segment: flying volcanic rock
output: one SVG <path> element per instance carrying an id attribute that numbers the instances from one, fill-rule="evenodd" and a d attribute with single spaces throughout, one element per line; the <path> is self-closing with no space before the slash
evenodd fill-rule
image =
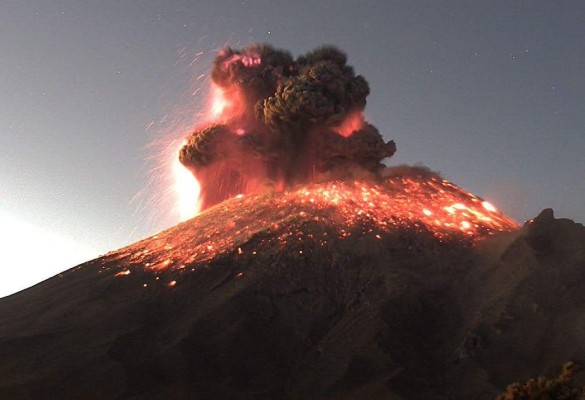
<path id="1" fill-rule="evenodd" d="M 214 123 L 195 130 L 179 153 L 180 162 L 195 174 L 201 186 L 201 200 L 203 209 L 236 195 L 258 192 L 269 186 L 280 188 L 308 182 L 368 176 L 373 179 L 383 167 L 382 160 L 393 155 L 396 149 L 393 140 L 385 143 L 375 126 L 364 122 L 363 113 L 369 91 L 368 83 L 349 66 L 345 54 L 333 47 L 323 47 L 294 60 L 289 53 L 264 45 L 252 45 L 242 50 L 226 49 L 218 53 L 211 75 L 214 86 Z"/>

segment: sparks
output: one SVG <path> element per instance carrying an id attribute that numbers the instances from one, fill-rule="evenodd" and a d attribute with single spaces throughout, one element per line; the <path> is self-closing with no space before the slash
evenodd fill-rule
<path id="1" fill-rule="evenodd" d="M 313 240 L 323 246 L 321 239 L 303 230 L 304 222 L 310 221 L 322 223 L 332 228 L 341 240 L 361 235 L 370 236 L 378 240 L 385 240 L 386 234 L 402 229 L 408 229 L 432 234 L 439 241 L 462 240 L 473 243 L 497 232 L 508 232 L 518 229 L 518 224 L 478 197 L 465 191 L 448 181 L 433 177 L 388 177 L 383 183 L 362 181 L 313 184 L 285 192 L 239 196 L 203 212 L 189 225 L 172 228 L 157 235 L 156 240 L 148 241 L 148 249 L 128 247 L 126 251 L 125 261 L 120 262 L 121 271 L 116 276 L 123 276 L 129 273 L 129 269 L 142 266 L 156 274 L 163 270 L 184 270 L 195 263 L 205 263 L 220 255 L 230 253 L 259 255 L 257 249 L 244 250 L 243 246 L 260 233 L 271 232 L 270 236 L 255 245 L 273 247 Z"/>

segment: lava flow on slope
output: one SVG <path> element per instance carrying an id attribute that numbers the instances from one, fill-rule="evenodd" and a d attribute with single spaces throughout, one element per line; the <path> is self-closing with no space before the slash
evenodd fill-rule
<path id="1" fill-rule="evenodd" d="M 515 230 L 518 225 L 486 202 L 423 167 L 388 167 L 382 162 L 394 154 L 396 147 L 393 141 L 386 141 L 374 126 L 366 122 L 364 114 L 369 88 L 367 81 L 348 64 L 346 54 L 333 47 L 323 47 L 296 58 L 287 52 L 267 45 L 252 45 L 240 50 L 227 48 L 217 54 L 212 70 L 211 109 L 207 123 L 195 128 L 178 153 L 179 162 L 197 179 L 200 191 L 191 201 L 192 205 L 201 205 L 202 213 L 188 224 L 183 224 L 115 253 L 120 269 L 113 272 L 121 277 L 131 274 L 135 267 L 157 272 L 168 270 L 189 272 L 193 267 L 225 255 L 277 251 L 292 243 L 310 242 L 325 247 L 334 240 L 370 236 L 375 240 L 401 230 L 428 233 L 439 242 L 458 241 L 470 244 L 495 232 Z M 316 222 L 327 228 L 313 231 L 309 227 Z"/>
<path id="2" fill-rule="evenodd" d="M 440 242 L 458 241 L 465 244 L 471 244 L 491 234 L 516 230 L 518 225 L 487 202 L 423 168 L 403 167 L 395 169 L 388 168 L 383 182 L 361 181 L 339 181 L 308 185 L 286 191 L 237 196 L 205 211 L 188 223 L 184 223 L 115 253 L 118 262 L 115 272 L 118 276 L 130 275 L 134 268 L 145 268 L 154 272 L 166 270 L 188 270 L 191 265 L 206 263 L 225 254 L 249 252 L 255 253 L 270 247 L 282 248 L 293 242 L 310 241 L 319 246 L 326 246 L 329 241 L 365 236 L 381 239 L 385 235 L 405 229 L 430 233 Z M 306 223 L 315 222 L 328 226 L 334 234 L 324 230 L 317 235 L 306 228 Z"/>

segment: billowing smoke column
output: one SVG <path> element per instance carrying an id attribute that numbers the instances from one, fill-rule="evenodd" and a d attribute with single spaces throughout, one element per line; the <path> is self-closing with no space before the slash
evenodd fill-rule
<path id="1" fill-rule="evenodd" d="M 348 65 L 346 55 L 334 47 L 323 47 L 295 59 L 287 52 L 264 45 L 253 45 L 240 50 L 226 48 L 216 56 L 211 76 L 214 86 L 213 124 L 193 132 L 179 154 L 180 162 L 195 175 L 201 186 L 201 201 L 203 209 L 241 193 L 253 193 L 270 187 L 283 188 L 313 181 L 324 181 L 363 177 L 376 178 L 384 166 L 380 161 L 395 154 L 396 147 L 393 141 L 385 142 L 375 127 L 365 122 L 362 115 L 369 92 L 368 82 Z"/>

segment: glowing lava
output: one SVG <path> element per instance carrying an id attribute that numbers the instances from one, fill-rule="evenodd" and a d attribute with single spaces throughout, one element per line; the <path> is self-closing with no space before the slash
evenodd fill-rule
<path id="1" fill-rule="evenodd" d="M 200 187 L 199 183 L 193 174 L 184 167 L 180 162 L 177 155 L 179 150 L 178 149 L 172 153 L 172 170 L 174 181 L 173 187 L 176 198 L 176 211 L 179 216 L 179 221 L 184 221 L 197 215 L 200 210 L 201 202 L 199 201 L 200 195 Z M 185 144 L 183 142 L 179 148 L 179 149 Z"/>
<path id="2" fill-rule="evenodd" d="M 240 92 L 237 88 L 230 88 L 229 90 L 223 89 L 212 83 L 210 94 L 209 119 L 208 123 L 223 123 L 229 120 L 237 117 L 244 113 L 245 104 L 242 100 Z"/>
<path id="3" fill-rule="evenodd" d="M 364 123 L 364 118 L 361 112 L 354 112 L 347 115 L 347 117 L 343 120 L 341 124 L 332 129 L 341 136 L 346 138 L 350 136 L 355 132 L 359 130 L 363 127 Z"/>
<path id="4" fill-rule="evenodd" d="M 309 246 L 326 246 L 331 240 L 346 240 L 352 237 L 370 237 L 376 240 L 387 240 L 405 230 L 433 237 L 440 242 L 456 241 L 472 244 L 494 233 L 514 231 L 519 227 L 514 221 L 496 210 L 494 206 L 478 197 L 437 176 L 390 176 L 381 184 L 365 181 L 337 182 L 310 185 L 285 192 L 237 196 L 205 211 L 187 224 L 179 225 L 149 239 L 126 248 L 117 255 L 119 270 L 112 271 L 119 276 L 126 276 L 133 268 L 148 269 L 156 273 L 170 269 L 189 272 L 193 265 L 199 265 L 226 254 L 256 254 L 302 243 Z"/>
<path id="5" fill-rule="evenodd" d="M 220 118 L 225 111 L 229 108 L 230 102 L 227 98 L 224 91 L 213 84 L 211 92 L 211 100 L 210 115 L 212 120 L 216 120 Z"/>
<path id="6" fill-rule="evenodd" d="M 164 242 L 161 255 L 147 262 L 153 270 L 174 268 L 200 262 L 239 248 L 255 233 L 265 233 L 268 229 L 274 244 L 286 245 L 287 241 L 304 237 L 301 221 L 324 221 L 326 227 L 335 230 L 341 239 L 357 235 L 371 235 L 381 240 L 385 233 L 406 229 L 429 233 L 440 241 L 457 240 L 472 241 L 495 232 L 516 229 L 517 225 L 490 204 L 428 171 L 414 168 L 388 170 L 382 161 L 394 154 L 397 148 L 393 141 L 386 142 L 374 126 L 365 122 L 363 114 L 369 89 L 367 81 L 349 66 L 344 53 L 332 47 L 320 48 L 296 59 L 286 52 L 264 45 L 252 45 L 240 51 L 227 48 L 218 53 L 211 73 L 212 81 L 208 121 L 193 131 L 173 164 L 180 217 L 186 219 L 195 215 L 201 206 L 205 211 L 195 222 L 197 233 L 185 232 L 184 243 L 179 243 L 176 234 L 172 242 Z M 158 238 L 149 247 L 149 260 L 158 250 Z"/>

